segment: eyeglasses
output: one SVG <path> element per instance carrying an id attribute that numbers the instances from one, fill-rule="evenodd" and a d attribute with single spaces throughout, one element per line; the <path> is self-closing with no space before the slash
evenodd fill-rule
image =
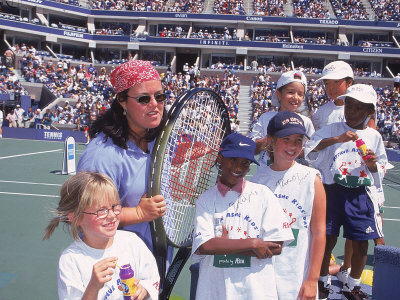
<path id="1" fill-rule="evenodd" d="M 117 205 L 113 205 L 111 209 L 105 208 L 101 208 L 95 212 L 83 212 L 81 213 L 95 215 L 100 219 L 103 219 L 107 217 L 109 213 L 110 209 L 111 210 L 113 211 L 115 215 L 119 215 L 121 213 L 122 209 L 122 205 L 120 204 L 115 204 Z"/>
<path id="2" fill-rule="evenodd" d="M 131 98 L 136 99 L 137 102 L 141 104 L 148 104 L 150 101 L 152 97 L 152 96 L 148 95 L 143 95 L 138 97 L 134 97 L 127 95 L 128 98 Z M 165 102 L 167 95 L 164 93 L 159 93 L 161 94 L 153 95 L 154 99 L 159 103 Z"/>

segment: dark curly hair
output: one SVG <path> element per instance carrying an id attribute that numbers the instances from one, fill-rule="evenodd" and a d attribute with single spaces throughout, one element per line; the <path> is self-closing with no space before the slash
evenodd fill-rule
<path id="1" fill-rule="evenodd" d="M 111 107 L 98 117 L 91 125 L 89 131 L 89 135 L 91 139 L 95 137 L 102 132 L 106 135 L 105 139 L 110 138 L 112 139 L 114 144 L 124 149 L 127 149 L 127 143 L 129 139 L 130 134 L 130 130 L 128 122 L 126 116 L 122 114 L 124 110 L 120 104 L 120 102 L 125 102 L 127 99 L 127 90 L 121 92 L 116 95 Z M 162 119 L 159 125 L 155 128 L 149 130 L 144 138 L 146 142 L 150 142 L 156 138 L 164 126 L 166 121 L 166 111 L 164 107 Z"/>

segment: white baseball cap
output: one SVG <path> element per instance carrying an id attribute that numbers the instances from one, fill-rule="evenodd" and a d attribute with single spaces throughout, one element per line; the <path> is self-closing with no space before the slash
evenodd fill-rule
<path id="1" fill-rule="evenodd" d="M 305 91 L 307 91 L 307 81 L 306 77 L 303 72 L 296 70 L 292 71 L 289 71 L 282 74 L 278 80 L 277 84 L 276 89 L 277 90 L 282 87 L 293 82 L 298 82 L 304 85 Z M 280 103 L 275 91 L 271 99 L 271 102 L 272 106 L 280 107 Z"/>
<path id="2" fill-rule="evenodd" d="M 373 104 L 376 110 L 377 95 L 374 89 L 371 85 L 361 84 L 356 84 L 351 86 L 347 89 L 346 94 L 340 96 L 337 98 L 345 100 L 347 98 L 345 97 L 350 97 L 359 101 L 363 103 L 369 104 Z"/>
<path id="3" fill-rule="evenodd" d="M 334 80 L 343 79 L 349 77 L 353 79 L 354 79 L 354 73 L 350 65 L 347 63 L 343 61 L 334 61 L 325 66 L 322 73 L 322 77 L 315 82 L 319 82 L 325 79 L 330 79 Z"/>

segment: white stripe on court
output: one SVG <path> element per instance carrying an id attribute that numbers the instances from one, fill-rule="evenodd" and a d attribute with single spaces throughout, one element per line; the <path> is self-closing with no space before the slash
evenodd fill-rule
<path id="1" fill-rule="evenodd" d="M 0 183 L 13 183 L 22 184 L 39 185 L 56 186 L 60 186 L 63 184 L 59 184 L 43 183 L 27 182 L 14 181 L 0 180 Z"/>
<path id="2" fill-rule="evenodd" d="M 57 150 L 52 150 L 46 151 L 36 152 L 21 154 L 9 156 L 0 157 L 0 161 L 2 159 L 13 158 L 17 157 L 33 155 L 47 153 L 54 152 L 63 151 L 63 149 L 55 149 Z"/>
<path id="3" fill-rule="evenodd" d="M 400 207 L 384 206 L 382 207 L 387 208 L 389 208 L 400 209 Z"/>
<path id="4" fill-rule="evenodd" d="M 396 221 L 400 222 L 400 219 L 391 219 L 383 218 L 384 221 Z"/>
<path id="5" fill-rule="evenodd" d="M 59 198 L 59 196 L 55 195 L 49 195 L 33 194 L 21 193 L 5 192 L 0 192 L 0 194 L 18 195 L 27 196 L 44 197 L 48 197 Z"/>

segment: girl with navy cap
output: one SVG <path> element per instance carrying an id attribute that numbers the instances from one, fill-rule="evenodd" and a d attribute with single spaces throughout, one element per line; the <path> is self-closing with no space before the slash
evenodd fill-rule
<path id="1" fill-rule="evenodd" d="M 273 263 L 276 279 L 276 286 L 279 300 L 308 299 L 315 299 L 317 295 L 319 274 L 325 247 L 325 217 L 326 201 L 324 189 L 321 180 L 321 176 L 318 170 L 300 164 L 295 161 L 302 151 L 305 137 L 307 137 L 303 120 L 298 114 L 288 111 L 282 111 L 275 115 L 270 121 L 267 128 L 267 148 L 272 164 L 263 168 L 253 177 L 252 181 L 267 186 L 274 194 L 288 217 L 288 223 L 283 224 L 285 228 L 290 228 L 293 232 L 295 240 L 282 250 L 281 255 L 273 257 Z"/>
<path id="2" fill-rule="evenodd" d="M 258 164 L 254 157 L 255 145 L 254 141 L 240 134 L 232 133 L 223 140 L 217 159 L 217 164 L 220 170 L 220 175 L 216 185 L 201 195 L 196 203 L 195 235 L 192 248 L 193 260 L 200 262 L 200 272 L 197 286 L 196 299 L 277 299 L 276 288 L 272 263 L 272 257 L 281 253 L 283 244 L 291 242 L 293 238 L 290 228 L 284 226 L 287 222 L 284 212 L 271 191 L 265 186 L 249 182 L 244 179 L 252 162 Z"/>

